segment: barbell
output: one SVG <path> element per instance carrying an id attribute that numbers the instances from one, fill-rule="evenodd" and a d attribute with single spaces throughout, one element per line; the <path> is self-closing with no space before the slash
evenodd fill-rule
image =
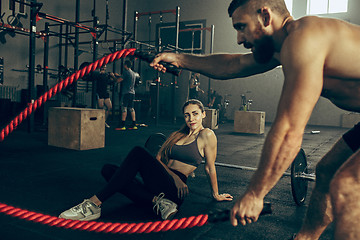
<path id="1" fill-rule="evenodd" d="M 305 151 L 301 148 L 299 152 L 294 160 L 291 165 L 291 172 L 285 172 L 282 176 L 290 176 L 291 180 L 291 185 L 292 195 L 294 200 L 297 205 L 301 206 L 305 204 L 308 186 L 308 181 L 315 181 L 315 174 L 309 174 L 308 171 L 307 161 Z M 241 166 L 232 164 L 220 163 L 216 162 L 215 165 L 218 166 L 238 169 L 251 171 L 255 171 L 258 169 L 253 167 Z"/>
<path id="2" fill-rule="evenodd" d="M 310 174 L 308 172 L 307 159 L 305 153 L 305 151 L 301 148 L 298 154 L 294 160 L 291 165 L 291 186 L 293 198 L 296 204 L 300 206 L 304 205 L 306 198 L 308 186 L 308 181 L 315 181 L 315 175 L 314 173 Z"/>

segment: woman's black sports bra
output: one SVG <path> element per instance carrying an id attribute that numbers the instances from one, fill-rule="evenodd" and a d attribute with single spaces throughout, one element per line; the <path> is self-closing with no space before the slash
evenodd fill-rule
<path id="1" fill-rule="evenodd" d="M 179 161 L 193 166 L 198 167 L 204 159 L 201 155 L 198 148 L 197 141 L 198 135 L 194 141 L 188 144 L 184 145 L 178 145 L 174 144 L 170 152 L 169 159 L 171 159 Z"/>

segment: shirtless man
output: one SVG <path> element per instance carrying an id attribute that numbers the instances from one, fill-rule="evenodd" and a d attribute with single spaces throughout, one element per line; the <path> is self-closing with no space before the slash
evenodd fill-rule
<path id="1" fill-rule="evenodd" d="M 231 222 L 235 227 L 239 223 L 243 225 L 256 221 L 263 206 L 263 198 L 275 185 L 292 162 L 301 147 L 304 130 L 316 103 L 320 96 L 327 98 L 337 106 L 346 110 L 360 112 L 360 67 L 356 65 L 360 60 L 360 27 L 340 20 L 308 16 L 295 20 L 290 15 L 283 0 L 232 0 L 228 10 L 237 34 L 237 42 L 253 52 L 248 54 L 218 54 L 203 56 L 183 54 L 164 53 L 157 56 L 150 65 L 163 73 L 166 69 L 159 61 L 168 62 L 176 66 L 203 74 L 213 78 L 222 79 L 239 78 L 261 73 L 282 65 L 285 79 L 276 117 L 265 141 L 258 169 L 254 174 L 247 189 L 231 210 Z M 359 180 L 360 164 L 359 138 L 360 134 L 360 126 L 357 125 L 340 139 L 318 164 L 316 170 L 316 185 L 311 197 L 305 221 L 295 239 L 318 239 L 327 226 L 334 220 L 334 239 L 360 239 L 360 184 Z"/>

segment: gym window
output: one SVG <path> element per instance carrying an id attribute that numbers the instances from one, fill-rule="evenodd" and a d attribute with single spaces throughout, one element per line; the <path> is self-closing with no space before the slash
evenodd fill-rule
<path id="1" fill-rule="evenodd" d="M 285 4 L 286 4 L 288 11 L 289 9 L 290 15 L 292 15 L 293 1 L 294 0 L 285 0 Z"/>
<path id="2" fill-rule="evenodd" d="M 348 10 L 348 0 L 308 0 L 307 13 L 311 15 L 316 14 L 325 14 L 338 13 L 347 12 Z"/>

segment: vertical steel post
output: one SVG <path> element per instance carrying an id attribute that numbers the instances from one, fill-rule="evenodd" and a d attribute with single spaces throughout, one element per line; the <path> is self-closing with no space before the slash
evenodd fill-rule
<path id="1" fill-rule="evenodd" d="M 156 102 L 155 121 L 155 125 L 158 126 L 160 114 L 160 91 L 161 79 L 160 74 L 157 70 L 156 75 Z M 157 52 L 161 52 L 161 40 L 160 29 L 162 28 L 159 28 L 157 34 L 156 32 L 158 42 L 156 44 L 156 50 Z M 149 45 L 151 42 L 151 26 L 152 18 L 151 20 L 151 15 L 150 13 L 148 23 L 149 29 L 148 33 L 149 41 Z M 162 19 L 160 19 L 160 24 L 162 23 Z"/>
<path id="2" fill-rule="evenodd" d="M 79 62 L 78 64 L 79 52 L 79 28 L 77 27 L 75 27 L 75 38 L 74 57 L 74 71 L 76 71 L 78 70 Z M 76 3 L 75 22 L 78 24 L 80 20 L 80 0 L 76 0 Z M 77 94 L 77 82 L 74 83 L 72 106 L 74 107 L 76 106 Z"/>
<path id="3" fill-rule="evenodd" d="M 137 46 L 136 41 L 137 35 L 137 28 L 138 18 L 139 20 L 138 15 L 139 14 L 136 10 L 134 13 L 134 18 L 133 31 L 132 35 L 133 33 L 133 39 L 135 42 L 133 42 L 132 47 L 132 48 L 136 48 Z M 138 70 L 137 70 L 140 75 L 141 71 L 141 61 L 139 61 L 138 68 Z M 141 49 L 141 46 L 138 47 Z"/>
<path id="4" fill-rule="evenodd" d="M 35 94 L 35 63 L 36 41 L 36 24 L 37 4 L 37 0 L 33 0 L 31 3 L 30 10 L 30 24 L 29 45 L 29 62 L 28 83 L 28 103 L 32 103 L 34 102 Z M 34 128 L 34 114 L 31 114 L 28 119 L 28 132 L 33 132 Z"/>
<path id="5" fill-rule="evenodd" d="M 139 18 L 138 17 L 139 12 L 135 11 L 134 13 L 134 17 L 133 32 L 133 38 L 135 42 L 137 39 L 137 26 Z"/>
<path id="6" fill-rule="evenodd" d="M 171 101 L 172 111 L 172 119 L 173 123 L 176 123 L 176 110 L 175 112 L 176 107 L 175 104 L 176 94 L 177 76 L 173 75 L 172 78 L 172 97 Z M 179 41 L 180 22 L 180 8 L 178 5 L 176 8 L 176 25 L 175 44 L 175 52 L 178 53 Z"/>
<path id="7" fill-rule="evenodd" d="M 60 66 L 62 65 L 62 39 L 63 29 L 63 25 L 61 25 L 63 24 L 59 25 L 59 33 L 58 38 L 59 36 L 59 41 L 58 46 L 59 44 L 58 59 L 58 70 L 60 70 Z M 58 79 L 60 82 L 61 76 L 60 71 L 58 71 Z"/>
<path id="8" fill-rule="evenodd" d="M 127 7 L 128 3 L 127 5 L 127 0 L 123 0 L 123 16 L 122 20 L 123 24 L 122 27 L 123 32 L 122 41 L 122 46 L 124 49 L 125 45 L 125 33 L 127 30 L 127 21 L 128 11 Z"/>
<path id="9" fill-rule="evenodd" d="M 44 51 L 43 70 L 43 83 L 44 93 L 47 92 L 48 88 L 48 68 L 49 50 L 49 39 L 50 41 L 49 34 L 49 24 L 47 21 L 45 24 L 45 32 L 46 36 L 44 40 Z M 47 115 L 48 117 L 47 110 L 47 102 L 44 102 L 43 105 L 43 126 L 46 126 L 47 124 Z"/>
<path id="10" fill-rule="evenodd" d="M 97 100 L 96 91 L 97 85 L 95 80 L 93 78 L 92 81 L 92 99 L 91 106 L 92 108 L 96 108 L 97 104 Z M 95 62 L 97 60 L 98 56 L 98 36 L 96 31 L 95 36 L 92 41 L 93 45 L 93 62 Z M 98 19 L 96 16 L 96 0 L 93 0 L 93 8 L 92 12 L 93 20 L 93 28 L 96 29 L 98 24 Z"/>
<path id="11" fill-rule="evenodd" d="M 92 108 L 94 108 L 94 110 L 97 106 L 97 92 L 96 94 L 97 83 L 93 78 L 92 81 Z M 96 31 L 95 37 L 93 39 L 93 62 L 95 62 L 97 60 L 98 56 L 98 36 Z M 95 15 L 93 21 L 93 28 L 96 29 L 98 24 L 98 19 Z M 95 13 L 95 10 L 94 11 Z"/>
<path id="12" fill-rule="evenodd" d="M 110 1 L 106 0 L 106 8 L 105 12 L 106 10 L 105 17 L 105 32 L 104 36 L 105 35 L 104 39 L 106 42 L 108 33 L 108 28 L 109 12 L 109 2 Z"/>
<path id="13" fill-rule="evenodd" d="M 210 46 L 210 54 L 214 53 L 213 52 L 214 44 L 214 36 L 215 26 L 213 25 L 211 25 L 211 31 Z M 209 78 L 208 81 L 208 103 L 210 103 L 211 99 L 211 78 Z"/>
<path id="14" fill-rule="evenodd" d="M 112 120 L 114 120 L 116 110 L 115 112 L 115 101 L 116 97 L 115 99 L 116 94 L 118 91 L 117 92 L 118 83 L 114 83 L 113 87 L 112 96 L 112 102 L 113 106 L 112 111 Z M 117 41 L 114 41 L 113 44 L 113 52 L 116 52 L 117 50 Z M 113 68 L 112 70 L 115 74 L 117 70 L 115 62 L 113 64 Z M 121 117 L 121 112 L 120 107 L 119 105 L 119 113 Z M 120 101 L 119 104 L 120 106 Z M 120 93 L 119 94 L 120 96 Z"/>
<path id="15" fill-rule="evenodd" d="M 69 40 L 69 25 L 70 24 L 66 23 L 65 28 L 65 47 L 64 51 L 65 49 L 64 58 L 64 66 L 67 70 L 68 64 L 68 52 L 69 46 L 68 48 Z"/>
<path id="16" fill-rule="evenodd" d="M 123 14 L 122 23 L 123 21 L 122 28 L 123 32 L 122 41 L 121 45 L 124 50 L 125 47 L 125 35 L 124 35 L 127 30 L 127 22 L 128 10 L 127 8 L 128 4 L 127 0 L 123 0 Z M 120 83 L 119 92 L 119 97 L 118 95 L 119 103 L 119 121 L 123 120 L 122 119 L 122 111 L 121 107 L 122 95 L 122 83 Z M 120 65 L 120 71 L 121 75 L 123 72 L 124 66 L 124 60 L 125 59 L 121 58 Z"/>

